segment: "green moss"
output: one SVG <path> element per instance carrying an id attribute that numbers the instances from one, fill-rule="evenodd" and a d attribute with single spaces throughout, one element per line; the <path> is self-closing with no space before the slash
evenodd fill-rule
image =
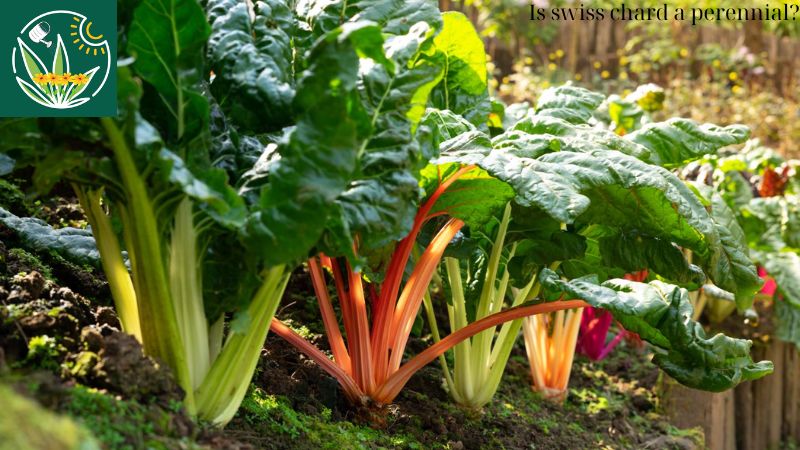
<path id="1" fill-rule="evenodd" d="M 15 260 L 17 265 L 26 268 L 27 271 L 37 271 L 42 274 L 45 278 L 49 279 L 53 278 L 51 269 L 41 261 L 41 259 L 34 255 L 20 248 L 14 248 L 9 250 L 6 265 L 12 261 L 10 260 Z"/>
<path id="2" fill-rule="evenodd" d="M 31 209 L 29 204 L 24 195 L 17 186 L 4 179 L 0 179 L 0 205 L 12 213 L 18 216 L 31 216 Z"/>
<path id="3" fill-rule="evenodd" d="M 18 366 L 46 370 L 56 372 L 60 371 L 60 361 L 63 355 L 67 350 L 54 338 L 47 335 L 39 335 L 31 338 L 28 342 L 28 353 L 25 359 L 18 364 Z"/>
<path id="4" fill-rule="evenodd" d="M 685 429 L 681 429 L 670 425 L 667 429 L 669 435 L 671 436 L 685 438 L 690 440 L 696 444 L 702 448 L 705 441 L 705 436 L 702 427 L 697 427 Z"/>
<path id="5" fill-rule="evenodd" d="M 78 419 L 90 429 L 95 431 L 97 437 L 108 450 L 131 450 L 143 448 L 153 449 L 186 448 L 193 448 L 193 444 L 170 433 L 171 413 L 154 406 L 150 407 L 133 401 L 122 400 L 97 390 L 78 385 L 70 390 L 69 400 L 64 409 L 69 415 Z"/>
<path id="6" fill-rule="evenodd" d="M 318 415 L 312 416 L 295 411 L 285 397 L 269 395 L 260 389 L 251 387 L 238 414 L 255 428 L 259 428 L 277 441 L 289 439 L 293 441 L 300 440 L 309 448 L 338 450 L 343 449 L 372 449 L 376 448 L 407 449 L 420 449 L 424 448 L 417 440 L 410 436 L 400 435 L 389 436 L 369 427 L 361 426 L 346 421 L 330 422 L 331 411 L 326 409 Z"/>
<path id="7" fill-rule="evenodd" d="M 59 416 L 44 409 L 34 402 L 14 392 L 10 387 L 0 385 L 0 396 L 3 400 L 3 405 L 0 409 L 0 450 L 93 450 L 101 448 L 88 430 L 68 418 Z"/>

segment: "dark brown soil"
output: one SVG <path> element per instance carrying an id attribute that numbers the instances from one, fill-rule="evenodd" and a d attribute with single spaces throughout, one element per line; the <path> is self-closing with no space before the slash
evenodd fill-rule
<path id="1" fill-rule="evenodd" d="M 562 406 L 540 399 L 531 391 L 527 364 L 522 348 L 515 349 L 496 400 L 479 413 L 454 406 L 442 386 L 442 373 L 437 364 L 429 365 L 412 378 L 395 403 L 375 416 L 350 406 L 334 379 L 276 336 L 268 337 L 253 385 L 268 395 L 285 400 L 294 414 L 314 426 L 365 427 L 370 421 L 383 441 L 397 444 L 355 444 L 339 448 L 568 449 L 597 448 L 693 448 L 690 440 L 672 435 L 669 425 L 656 413 L 657 399 L 652 391 L 659 374 L 647 361 L 648 355 L 623 347 L 602 364 L 579 359 L 574 368 L 571 393 Z M 137 340 L 119 331 L 119 322 L 113 308 L 92 303 L 79 293 L 50 280 L 12 256 L 6 258 L 5 273 L 0 275 L 0 368 L 17 386 L 49 408 L 81 418 L 111 448 L 144 448 L 157 441 L 168 448 L 178 448 L 188 441 L 207 448 L 234 449 L 319 449 L 319 443 L 309 430 L 289 433 L 243 410 L 224 431 L 206 429 L 189 419 L 178 403 L 182 395 L 168 370 L 143 354 Z M 306 276 L 300 269 L 294 277 L 280 316 L 295 326 L 305 325 L 321 349 L 327 348 Z M 426 336 L 414 336 L 408 347 L 417 352 L 430 344 Z M 112 405 L 100 409 L 97 397 L 85 397 L 94 391 Z"/>

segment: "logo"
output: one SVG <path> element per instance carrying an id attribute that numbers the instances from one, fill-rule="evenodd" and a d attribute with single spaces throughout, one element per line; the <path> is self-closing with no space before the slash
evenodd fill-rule
<path id="1" fill-rule="evenodd" d="M 116 112 L 116 1 L 67 1 L 27 0 L 33 3 L 39 3 L 38 9 L 15 6 L 18 16 L 14 18 L 18 26 L 9 47 L 10 73 L 0 79 L 9 81 L 0 86 L 0 93 L 6 100 L 0 104 L 0 116 L 8 117 L 31 116 L 64 117 L 82 117 L 113 116 Z M 46 6 L 56 3 L 65 9 L 46 10 Z M 31 13 L 23 15 L 20 10 L 31 9 Z M 4 34 L 9 34 L 6 27 Z"/>

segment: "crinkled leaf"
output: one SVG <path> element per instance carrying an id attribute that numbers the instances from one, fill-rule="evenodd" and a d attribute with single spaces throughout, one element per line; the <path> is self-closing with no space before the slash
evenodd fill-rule
<path id="1" fill-rule="evenodd" d="M 754 363 L 750 356 L 751 341 L 731 338 L 721 334 L 708 338 L 701 324 L 692 320 L 692 306 L 686 290 L 657 281 L 646 284 L 617 279 L 598 284 L 590 277 L 566 281 L 561 280 L 556 273 L 544 268 L 538 279 L 549 292 L 561 293 L 568 298 L 582 299 L 594 307 L 606 309 L 628 330 L 636 333 L 655 347 L 654 363 L 679 382 L 692 388 L 717 392 L 732 388 L 742 382 L 757 379 L 770 374 L 773 369 L 771 362 L 765 361 Z"/>
<path id="2" fill-rule="evenodd" d="M 645 236 L 635 233 L 620 232 L 600 239 L 599 244 L 603 264 L 609 267 L 618 267 L 629 273 L 647 270 L 662 277 L 667 281 L 691 289 L 697 289 L 706 280 L 702 269 L 689 263 L 681 250 L 671 242 L 667 240 Z"/>
<path id="3" fill-rule="evenodd" d="M 359 91 L 371 128 L 362 143 L 353 179 L 347 188 L 336 200 L 338 216 L 324 241 L 324 250 L 332 255 L 350 253 L 353 246 L 352 238 L 358 235 L 360 246 L 365 249 L 381 247 L 389 242 L 400 239 L 410 231 L 420 197 L 418 173 L 427 163 L 430 156 L 419 142 L 426 138 L 416 136 L 430 133 L 426 127 L 419 128 L 431 90 L 441 78 L 441 68 L 417 57 L 425 46 L 429 44 L 434 30 L 427 23 L 417 23 L 405 34 L 387 37 L 383 48 L 390 64 L 378 64 L 368 59 L 361 59 Z"/>
<path id="4" fill-rule="evenodd" d="M 586 123 L 592 116 L 594 112 L 602 103 L 604 99 L 602 94 L 596 93 L 583 88 L 567 85 L 546 89 L 540 96 L 536 105 L 536 114 L 540 116 L 548 116 L 562 119 L 574 124 Z"/>
<path id="5" fill-rule="evenodd" d="M 332 215 L 342 211 L 335 201 L 348 187 L 357 169 L 359 152 L 371 127 L 369 117 L 361 103 L 357 89 L 359 62 L 357 48 L 375 48 L 375 41 L 383 42 L 380 28 L 373 24 L 362 22 L 338 29 L 319 41 L 309 55 L 309 66 L 298 82 L 298 94 L 294 100 L 294 108 L 299 114 L 295 127 L 289 131 L 279 145 L 280 158 L 270 169 L 270 182 L 263 192 L 261 210 L 248 217 L 247 230 L 249 243 L 262 251 L 269 264 L 283 263 L 306 257 L 308 252 L 320 239 Z"/>
<path id="6" fill-rule="evenodd" d="M 278 130 L 292 123 L 292 106 L 295 93 L 294 82 L 292 36 L 297 33 L 296 17 L 285 0 L 269 0 L 256 2 L 252 19 L 248 2 L 237 0 L 210 0 L 207 6 L 208 18 L 212 28 L 208 44 L 208 55 L 209 63 L 215 75 L 210 87 L 223 110 L 242 132 L 262 132 Z"/>
<path id="7" fill-rule="evenodd" d="M 14 231 L 26 247 L 33 251 L 40 252 L 53 252 L 72 262 L 83 265 L 87 264 L 101 269 L 100 258 L 94 239 L 90 230 L 79 229 L 70 227 L 55 229 L 42 220 L 34 218 L 20 218 L 0 207 L 0 222 L 7 227 Z"/>
<path id="8" fill-rule="evenodd" d="M 344 20 L 355 17 L 359 20 L 371 21 L 380 24 L 384 33 L 392 35 L 402 35 L 408 33 L 410 27 L 419 22 L 429 23 L 435 30 L 441 28 L 441 16 L 436 1 L 432 0 L 301 0 L 297 2 L 296 11 L 299 17 L 309 24 L 314 39 L 339 27 Z"/>
<path id="9" fill-rule="evenodd" d="M 516 193 L 515 202 L 521 206 L 543 212 L 559 222 L 584 226 L 597 224 L 691 249 L 710 278 L 722 288 L 736 293 L 743 309 L 759 285 L 754 266 L 747 258 L 740 231 L 735 223 L 725 222 L 723 227 L 712 219 L 698 195 L 669 171 L 616 150 L 625 139 L 608 132 L 602 135 L 582 125 L 573 125 L 563 120 L 535 115 L 519 122 L 513 129 L 487 142 L 488 137 L 477 131 L 466 132 L 442 144 L 438 164 L 459 163 L 463 165 L 474 164 L 511 186 Z M 675 272 L 663 267 L 659 270 L 672 273 L 666 276 L 687 282 L 700 279 L 692 268 L 683 264 Z M 632 149 L 643 148 L 642 156 L 648 151 L 643 147 L 631 142 Z M 550 130 L 570 138 L 553 135 Z M 721 205 L 712 209 L 724 212 Z"/>
<path id="10" fill-rule="evenodd" d="M 709 124 L 698 124 L 690 119 L 674 118 L 664 122 L 647 124 L 641 129 L 625 136 L 625 139 L 638 143 L 651 151 L 650 163 L 666 167 L 677 167 L 702 157 L 716 152 L 721 148 L 726 146 L 745 142 L 749 136 L 749 129 L 741 125 L 732 125 L 725 127 Z"/>
<path id="11" fill-rule="evenodd" d="M 758 275 L 755 267 L 749 256 L 746 237 L 734 213 L 721 196 L 715 193 L 711 195 L 710 213 L 715 228 L 720 237 L 720 248 L 708 257 L 701 256 L 705 271 L 718 287 L 735 294 L 737 307 L 741 312 L 752 305 L 754 295 L 761 287 L 763 283 Z"/>

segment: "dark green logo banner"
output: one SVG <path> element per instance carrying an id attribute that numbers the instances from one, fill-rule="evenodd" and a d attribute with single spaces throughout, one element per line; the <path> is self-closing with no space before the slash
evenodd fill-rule
<path id="1" fill-rule="evenodd" d="M 5 2 L 0 20 L 0 99 L 0 117 L 91 117 L 112 116 L 116 114 L 116 53 L 117 47 L 116 0 L 26 0 L 19 2 Z"/>

